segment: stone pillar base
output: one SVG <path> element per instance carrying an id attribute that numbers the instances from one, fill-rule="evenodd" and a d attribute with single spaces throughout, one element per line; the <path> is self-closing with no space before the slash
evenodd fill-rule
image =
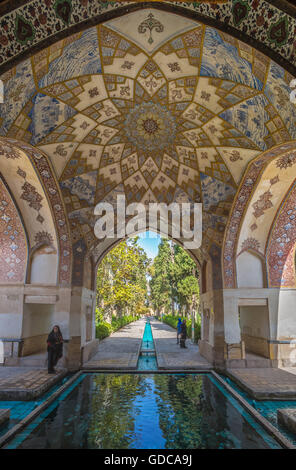
<path id="1" fill-rule="evenodd" d="M 82 351 L 82 364 L 83 364 L 90 360 L 96 353 L 98 349 L 99 341 L 99 339 L 95 339 L 91 341 L 90 341 L 83 346 Z"/>
<path id="2" fill-rule="evenodd" d="M 213 363 L 214 359 L 214 355 L 213 346 L 208 343 L 208 342 L 204 340 L 200 340 L 198 341 L 199 351 L 200 353 L 208 362 Z"/>
<path id="3" fill-rule="evenodd" d="M 66 367 L 70 370 L 77 370 L 81 368 L 82 362 L 82 356 L 81 337 L 79 336 L 74 336 L 70 338 L 68 345 L 67 355 L 66 360 Z"/>

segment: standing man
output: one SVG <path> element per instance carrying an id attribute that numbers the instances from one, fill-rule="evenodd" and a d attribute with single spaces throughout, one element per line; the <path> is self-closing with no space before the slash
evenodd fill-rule
<path id="1" fill-rule="evenodd" d="M 177 331 L 177 344 L 179 344 L 179 340 L 181 333 L 181 327 L 182 323 L 181 318 L 178 318 Z"/>

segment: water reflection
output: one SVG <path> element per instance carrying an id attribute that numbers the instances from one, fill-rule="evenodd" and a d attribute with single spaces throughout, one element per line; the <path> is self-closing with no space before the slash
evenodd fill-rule
<path id="1" fill-rule="evenodd" d="M 157 374 L 153 375 L 119 374 L 89 374 L 85 378 L 64 401 L 59 404 L 35 430 L 20 444 L 20 448 L 97 448 L 110 449 L 147 448 L 151 449 L 230 448 L 268 448 L 267 439 L 272 447 L 280 447 L 247 415 L 243 416 L 240 407 L 233 400 L 225 396 L 208 375 L 189 375 Z M 19 436 L 18 444 L 22 441 Z"/>

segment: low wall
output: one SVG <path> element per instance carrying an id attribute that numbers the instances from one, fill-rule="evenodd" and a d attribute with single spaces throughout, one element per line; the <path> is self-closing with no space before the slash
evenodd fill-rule
<path id="1" fill-rule="evenodd" d="M 47 347 L 47 340 L 48 334 L 42 334 L 44 335 L 40 335 L 32 336 L 27 338 L 23 338 L 22 342 L 22 346 L 20 351 L 20 355 L 21 357 L 30 355 L 38 353 L 42 353 L 46 351 Z"/>
<path id="2" fill-rule="evenodd" d="M 99 341 L 99 339 L 95 339 L 85 344 L 82 349 L 82 362 L 83 364 L 91 359 L 96 353 L 98 349 Z"/>

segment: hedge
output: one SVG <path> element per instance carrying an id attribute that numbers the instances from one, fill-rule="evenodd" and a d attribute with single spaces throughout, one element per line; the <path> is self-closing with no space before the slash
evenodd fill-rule
<path id="1" fill-rule="evenodd" d="M 101 339 L 108 337 L 111 333 L 116 331 L 126 325 L 138 319 L 138 316 L 134 317 L 130 315 L 131 316 L 124 316 L 120 318 L 116 318 L 115 316 L 112 317 L 112 321 L 111 324 L 103 320 L 99 320 L 96 325 L 96 338 Z"/>
<path id="2" fill-rule="evenodd" d="M 184 317 L 175 316 L 171 315 L 164 315 L 163 318 L 163 322 L 170 325 L 171 326 L 176 329 L 177 329 L 178 319 L 181 318 L 182 322 L 185 318 L 186 319 L 187 331 L 187 335 L 190 339 L 192 335 L 192 320 Z M 198 343 L 198 341 L 201 337 L 201 320 L 199 315 L 198 314 L 194 327 L 194 342 Z"/>

